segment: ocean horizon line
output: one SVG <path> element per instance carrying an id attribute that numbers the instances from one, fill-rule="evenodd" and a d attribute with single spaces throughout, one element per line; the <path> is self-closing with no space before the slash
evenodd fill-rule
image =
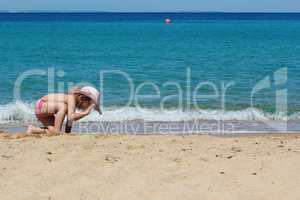
<path id="1" fill-rule="evenodd" d="M 192 13 L 199 14 L 203 13 L 206 14 L 219 14 L 217 13 L 224 14 L 300 14 L 300 11 L 84 11 L 76 10 L 72 11 L 62 10 L 22 10 L 0 10 L 0 14 L 14 14 L 18 13 L 33 14 L 37 13 L 38 14 L 44 13 L 55 14 L 59 13 L 66 14 L 70 14 L 74 13 L 75 14 L 79 14 L 77 13 L 83 14 L 88 13 L 86 14 L 95 13 L 99 13 L 99 14 L 103 13 L 122 14 L 122 13 L 127 14 L 154 14 L 159 13 L 157 14 L 164 13 L 181 13 L 186 14 L 184 13 L 190 14 L 194 14 Z"/>

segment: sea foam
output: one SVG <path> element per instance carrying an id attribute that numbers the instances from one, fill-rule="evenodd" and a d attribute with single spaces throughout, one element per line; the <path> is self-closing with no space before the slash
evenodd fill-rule
<path id="1" fill-rule="evenodd" d="M 97 112 L 93 112 L 88 116 L 80 121 L 87 122 L 108 121 L 117 122 L 137 120 L 171 122 L 182 121 L 205 120 L 233 120 L 250 121 L 273 120 L 286 120 L 286 116 L 277 115 L 270 113 L 265 112 L 261 110 L 251 108 L 242 110 L 232 111 L 210 110 L 211 109 L 203 110 L 193 110 L 189 111 L 171 110 L 166 110 L 162 111 L 157 109 L 145 109 L 141 110 L 133 107 L 130 107 L 122 109 L 115 107 L 108 107 L 103 109 L 104 114 L 100 116 Z M 23 123 L 32 123 L 36 122 L 36 118 L 34 112 L 34 103 L 22 104 L 17 102 L 4 105 L 0 105 L 0 122 L 1 124 L 18 122 Z M 300 113 L 293 113 L 287 118 L 290 120 L 300 120 Z"/>

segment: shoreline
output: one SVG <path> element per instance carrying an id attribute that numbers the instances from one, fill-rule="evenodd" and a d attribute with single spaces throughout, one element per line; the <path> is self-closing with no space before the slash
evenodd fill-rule
<path id="1" fill-rule="evenodd" d="M 127 121 L 106 121 L 88 122 L 84 121 L 74 124 L 72 132 L 79 134 L 87 134 L 91 133 L 108 134 L 117 134 L 140 135 L 158 135 L 156 134 L 165 135 L 236 135 L 259 134 L 267 134 L 271 133 L 286 134 L 284 133 L 293 134 L 300 133 L 300 121 L 248 121 L 229 120 L 225 121 L 211 120 L 179 121 L 154 121 L 132 120 Z M 0 129 L 2 132 L 17 133 L 25 132 L 29 123 L 8 123 L 6 124 L 1 124 Z M 38 125 L 36 122 L 32 124 Z"/>
<path id="2" fill-rule="evenodd" d="M 55 137 L 93 137 L 97 138 L 102 137 L 133 137 L 131 138 L 138 137 L 180 137 L 184 138 L 203 137 L 222 138 L 226 139 L 227 138 L 268 138 L 272 137 L 295 138 L 300 138 L 300 132 L 287 132 L 283 133 L 283 132 L 279 133 L 269 132 L 257 133 L 259 132 L 251 133 L 245 133 L 223 134 L 217 134 L 219 133 L 213 134 L 208 133 L 186 134 L 136 134 L 132 135 L 128 134 L 115 134 L 107 133 L 109 134 L 97 133 L 64 133 L 55 135 L 43 134 L 29 134 L 21 132 L 12 133 L 0 131 L 0 141 L 3 140 L 19 140 L 29 138 L 34 138 L 39 139 Z"/>
<path id="3" fill-rule="evenodd" d="M 66 134 L 68 133 L 54 135 L 40 134 L 15 133 L 0 132 L 0 141 L 10 140 L 15 141 L 26 139 L 41 139 L 67 137 L 85 137 L 98 138 L 105 137 L 103 138 L 110 137 L 128 137 L 132 138 L 139 137 L 143 138 L 143 137 L 147 138 L 148 137 L 159 137 L 166 138 L 170 137 L 185 138 L 192 138 L 196 137 L 200 138 L 202 137 L 217 138 L 226 139 L 253 138 L 271 138 L 275 137 L 284 138 L 293 138 L 297 139 L 300 138 L 300 132 L 294 133 L 261 133 L 233 134 L 229 135 L 207 134 L 196 134 L 182 135 L 155 134 L 151 134 L 145 135 L 147 134 L 139 135 L 117 134 L 110 134 L 94 133 L 78 134 L 74 133 Z"/>
<path id="4" fill-rule="evenodd" d="M 164 135 L 147 136 L 111 135 L 66 135 L 51 137 L 10 139 L 0 139 L 0 192 L 2 200 L 25 199 L 90 199 L 176 199 L 228 199 L 232 200 L 245 199 L 263 199 L 267 200 L 292 199 L 300 199 L 300 179 L 298 175 L 300 171 L 300 135 L 281 135 L 244 136 L 240 137 L 196 136 L 178 136 Z"/>

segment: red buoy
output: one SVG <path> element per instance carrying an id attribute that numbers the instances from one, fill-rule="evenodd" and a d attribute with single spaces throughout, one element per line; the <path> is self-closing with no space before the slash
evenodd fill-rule
<path id="1" fill-rule="evenodd" d="M 165 19 L 165 23 L 167 24 L 171 24 L 172 20 L 171 22 L 171 19 Z"/>

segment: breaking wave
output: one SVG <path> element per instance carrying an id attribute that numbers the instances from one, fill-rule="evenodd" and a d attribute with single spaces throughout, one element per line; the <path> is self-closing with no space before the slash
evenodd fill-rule
<path id="1" fill-rule="evenodd" d="M 157 109 L 144 109 L 142 110 L 132 107 L 127 108 L 122 110 L 116 107 L 109 107 L 104 109 L 104 115 L 99 115 L 98 113 L 94 112 L 82 120 L 86 122 L 109 121 L 129 121 L 133 120 L 156 121 L 181 121 L 204 120 L 236 120 L 249 121 L 272 120 L 286 120 L 286 117 L 282 115 L 277 115 L 260 110 L 251 108 L 242 110 L 234 111 L 209 110 L 193 110 L 189 111 L 167 110 L 162 111 Z M 20 122 L 23 123 L 36 122 L 36 118 L 34 114 L 34 104 L 31 103 L 27 104 L 22 104 L 17 102 L 4 105 L 0 105 L 0 124 Z M 295 113 L 288 116 L 288 120 L 300 120 L 300 113 Z"/>

